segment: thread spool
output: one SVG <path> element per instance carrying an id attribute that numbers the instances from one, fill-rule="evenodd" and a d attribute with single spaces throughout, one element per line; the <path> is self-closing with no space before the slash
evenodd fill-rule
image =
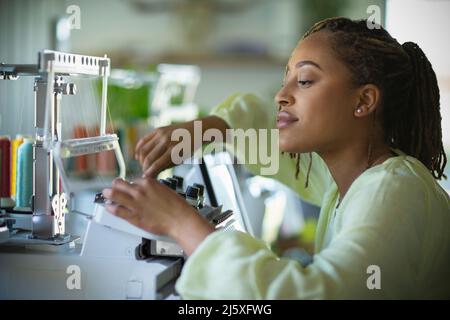
<path id="1" fill-rule="evenodd" d="M 10 197 L 10 150 L 11 146 L 10 142 L 9 137 L 4 136 L 0 138 L 1 161 L 1 173 L 0 194 L 0 198 Z"/>
<path id="2" fill-rule="evenodd" d="M 30 207 L 32 203 L 30 203 L 33 190 L 33 141 L 29 138 L 25 138 L 23 142 L 18 149 L 17 164 L 16 194 L 16 207 L 25 208 Z"/>
<path id="3" fill-rule="evenodd" d="M 14 202 L 11 198 L 11 180 L 10 176 L 11 164 L 11 142 L 9 137 L 5 136 L 0 138 L 1 162 L 0 166 L 1 170 L 0 179 L 0 207 L 7 208 L 14 207 Z"/>
<path id="4" fill-rule="evenodd" d="M 117 174 L 116 165 L 115 155 L 114 151 L 105 151 L 97 154 L 96 157 L 97 172 L 99 175 L 106 176 L 114 176 Z"/>
<path id="5" fill-rule="evenodd" d="M 18 149 L 21 144 L 22 144 L 24 139 L 22 135 L 17 135 L 15 139 L 11 142 L 11 197 L 15 200 L 16 190 L 17 166 L 17 159 Z"/>
<path id="6" fill-rule="evenodd" d="M 75 174 L 75 175 L 79 176 L 84 177 L 89 175 L 89 160 L 87 155 L 83 155 L 77 157 L 73 159 L 73 170 Z M 74 127 L 73 132 L 73 137 L 76 138 L 84 138 L 88 137 L 88 133 L 86 127 L 82 125 L 78 125 Z"/>
<path id="7" fill-rule="evenodd" d="M 125 142 L 127 152 L 126 155 L 128 160 L 134 159 L 135 149 L 138 139 L 137 141 L 138 136 L 137 127 L 135 126 L 128 126 L 125 133 L 126 137 L 126 144 Z M 122 150 L 124 150 L 123 145 L 125 141 L 122 136 L 119 135 L 119 141 L 121 144 Z"/>
<path id="8" fill-rule="evenodd" d="M 0 147 L 0 187 L 1 189 L 2 180 L 3 182 L 2 173 L 3 169 L 1 168 L 3 168 L 2 163 L 2 150 Z M 0 200 L 0 208 L 2 207 L 1 204 L 1 197 Z M 1 144 L 1 140 L 0 142 Z"/>
<path id="9" fill-rule="evenodd" d="M 117 172 L 116 158 L 115 153 L 115 152 L 111 150 L 109 151 L 104 151 L 96 154 L 96 168 L 97 174 L 101 175 L 102 176 L 112 176 L 110 177 L 116 176 Z M 113 133 L 113 131 L 111 127 L 109 127 L 105 129 L 108 134 Z M 95 129 L 96 134 L 100 133 L 99 132 L 99 128 L 97 126 Z"/>

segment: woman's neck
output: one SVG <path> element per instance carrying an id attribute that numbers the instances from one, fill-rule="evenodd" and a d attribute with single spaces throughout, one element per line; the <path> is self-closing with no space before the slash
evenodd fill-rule
<path id="1" fill-rule="evenodd" d="M 391 149 L 385 144 L 383 143 L 372 147 L 370 159 L 368 159 L 368 150 L 367 145 L 356 146 L 352 145 L 344 149 L 338 151 L 318 154 L 320 155 L 327 165 L 335 181 L 339 191 L 339 202 L 345 195 L 353 182 L 366 170 L 370 167 L 383 163 L 385 160 L 393 156 Z"/>

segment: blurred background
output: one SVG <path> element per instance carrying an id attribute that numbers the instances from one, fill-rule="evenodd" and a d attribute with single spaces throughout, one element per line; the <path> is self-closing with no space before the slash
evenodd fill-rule
<path id="1" fill-rule="evenodd" d="M 380 22 L 399 42 L 414 41 L 420 45 L 432 63 L 437 74 L 441 92 L 441 107 L 445 148 L 450 151 L 450 43 L 447 38 L 450 27 L 450 1 L 439 0 L 203 0 L 0 0 L 0 63 L 37 63 L 37 52 L 43 48 L 97 56 L 109 55 L 113 64 L 108 93 L 110 130 L 119 134 L 129 170 L 138 174 L 139 168 L 131 156 L 137 139 L 155 127 L 179 121 L 184 121 L 208 114 L 209 110 L 234 92 L 253 92 L 266 99 L 272 100 L 281 83 L 287 58 L 301 36 L 315 21 L 332 16 L 344 16 L 355 19 L 379 15 Z M 301 201 L 288 189 L 271 180 L 250 176 L 243 168 L 237 167 L 248 211 L 255 217 L 255 228 L 257 235 L 273 243 L 275 248 L 289 255 L 302 257 L 302 253 L 289 248 L 298 246 L 299 240 L 307 250 L 312 242 L 318 209 Z M 33 78 L 0 83 L 0 135 L 33 135 Z M 72 111 L 85 104 L 97 105 L 101 90 L 98 83 L 79 83 L 80 93 L 75 100 L 67 101 L 70 111 L 63 116 L 65 137 L 85 137 L 99 132 L 94 118 Z M 443 181 L 444 188 L 450 189 L 450 183 Z"/>

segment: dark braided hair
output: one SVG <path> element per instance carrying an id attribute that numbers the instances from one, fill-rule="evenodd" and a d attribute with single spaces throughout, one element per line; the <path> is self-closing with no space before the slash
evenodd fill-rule
<path id="1" fill-rule="evenodd" d="M 368 29 L 366 20 L 360 20 L 354 21 L 346 18 L 338 17 L 324 20 L 317 23 L 303 36 L 302 40 L 316 32 L 323 30 L 330 32 L 331 46 L 333 50 L 349 69 L 352 75 L 355 85 L 374 84 L 380 89 L 382 98 L 381 109 L 381 123 L 386 144 L 393 148 L 397 148 L 418 159 L 430 170 L 433 177 L 437 179 L 446 178 L 443 172 L 447 161 L 442 142 L 442 138 L 439 90 L 435 73 L 428 59 L 418 45 L 412 42 L 407 42 L 401 45 L 384 29 L 380 26 L 372 29 Z M 298 154 L 293 156 L 297 158 L 297 167 L 300 163 Z M 296 173 L 297 178 L 300 169 Z"/>

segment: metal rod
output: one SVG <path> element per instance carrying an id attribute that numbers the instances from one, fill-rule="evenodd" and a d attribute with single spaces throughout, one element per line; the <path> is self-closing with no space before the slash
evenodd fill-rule
<path id="1" fill-rule="evenodd" d="M 108 73 L 106 72 L 107 66 L 104 66 L 104 72 L 102 80 L 102 93 L 101 114 L 101 118 L 100 135 L 103 135 L 102 136 L 106 134 L 106 124 L 107 114 L 106 116 L 107 108 L 107 95 L 108 77 Z M 106 60 L 106 56 L 105 54 L 105 58 Z"/>

